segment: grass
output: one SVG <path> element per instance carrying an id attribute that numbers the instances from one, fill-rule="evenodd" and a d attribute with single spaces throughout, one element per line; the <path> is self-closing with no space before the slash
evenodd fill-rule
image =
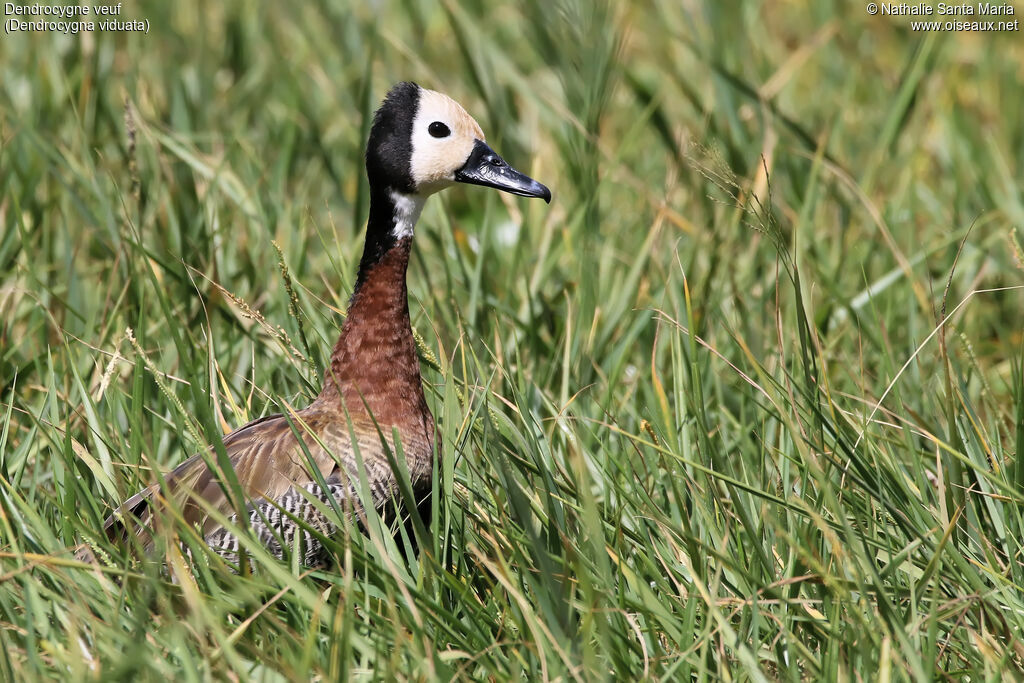
<path id="1" fill-rule="evenodd" d="M 404 1 L 363 8 L 253 3 L 144 3 L 125 7 L 125 19 L 149 19 L 149 34 L 4 35 L 0 57 L 0 679 L 489 679 L 994 680 L 1024 676 L 1024 389 L 1022 259 L 1024 147 L 1021 33 L 923 33 L 846 3 L 491 3 Z M 407 77 L 452 94 L 477 116 L 495 150 L 554 190 L 552 206 L 462 187 L 431 200 L 421 221 L 410 276 L 411 305 L 444 454 L 428 548 L 409 558 L 384 526 L 332 540 L 337 566 L 315 571 L 258 557 L 255 574 L 235 577 L 200 557 L 191 571 L 167 548 L 168 569 L 114 555 L 102 571 L 74 562 L 70 548 L 98 530 L 111 507 L 232 427 L 314 397 L 354 279 L 368 199 L 361 159 L 370 114 L 390 83 Z"/>

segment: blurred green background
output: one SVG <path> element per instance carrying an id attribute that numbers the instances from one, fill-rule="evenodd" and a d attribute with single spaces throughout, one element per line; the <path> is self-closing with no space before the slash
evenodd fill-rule
<path id="1" fill-rule="evenodd" d="M 1024 675 L 1022 528 L 1022 257 L 1017 230 L 1024 222 L 1024 43 L 1021 32 L 914 32 L 908 17 L 870 16 L 861 2 L 433 2 L 365 3 L 124 3 L 120 20 L 148 20 L 147 33 L 5 34 L 0 44 L 0 510 L 0 679 L 492 679 L 933 679 Z M 408 559 L 388 533 L 338 541 L 337 566 L 323 572 L 271 565 L 243 578 L 204 565 L 190 581 L 117 557 L 101 572 L 74 562 L 69 548 L 96 531 L 112 507 L 224 431 L 314 397 L 354 281 L 368 204 L 362 157 L 371 114 L 391 83 L 409 78 L 462 102 L 506 160 L 553 189 L 551 206 L 461 186 L 430 200 L 421 220 L 409 280 L 412 314 L 445 456 L 432 548 Z"/>

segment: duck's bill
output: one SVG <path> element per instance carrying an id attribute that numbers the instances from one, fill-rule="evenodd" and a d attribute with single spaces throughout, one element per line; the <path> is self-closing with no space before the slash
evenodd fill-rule
<path id="1" fill-rule="evenodd" d="M 520 196 L 541 198 L 550 203 L 552 194 L 547 187 L 513 168 L 506 162 L 483 141 L 477 140 L 472 152 L 463 167 L 455 173 L 455 181 L 494 188 Z"/>

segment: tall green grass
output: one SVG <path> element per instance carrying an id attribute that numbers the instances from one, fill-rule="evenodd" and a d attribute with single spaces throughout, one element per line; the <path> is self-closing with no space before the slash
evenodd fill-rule
<path id="1" fill-rule="evenodd" d="M 125 8 L 126 17 L 150 20 L 150 34 L 5 35 L 0 51 L 0 679 L 561 679 L 994 680 L 1024 676 L 1022 295 L 1024 137 L 1020 34 L 923 34 L 845 3 L 462 3 L 407 0 L 355 9 L 324 4 L 149 3 Z M 336 565 L 315 571 L 254 553 L 255 573 L 236 577 L 201 555 L 191 568 L 169 547 L 163 562 L 133 562 L 110 546 L 100 570 L 74 561 L 71 547 L 96 535 L 110 508 L 234 426 L 311 400 L 342 319 L 360 254 L 367 199 L 361 156 L 372 110 L 392 82 L 411 78 L 463 101 L 507 160 L 553 188 L 551 206 L 461 187 L 431 200 L 421 221 L 410 278 L 413 317 L 443 451 L 428 542 L 416 556 L 382 523 L 332 540 Z"/>

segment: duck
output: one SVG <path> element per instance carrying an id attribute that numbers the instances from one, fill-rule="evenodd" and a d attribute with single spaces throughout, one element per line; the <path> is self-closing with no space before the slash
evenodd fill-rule
<path id="1" fill-rule="evenodd" d="M 322 565 L 328 560 L 322 540 L 338 532 L 336 510 L 355 520 L 365 504 L 380 510 L 401 499 L 400 476 L 391 466 L 401 454 L 415 501 L 429 500 L 437 441 L 434 419 L 424 397 L 418 356 L 410 321 L 406 277 L 417 221 L 429 196 L 458 183 L 476 185 L 551 202 L 550 189 L 511 166 L 487 144 L 481 127 L 456 100 L 410 81 L 393 85 L 374 114 L 366 148 L 365 165 L 370 194 L 365 243 L 344 323 L 325 370 L 321 391 L 307 407 L 285 414 L 269 414 L 223 436 L 224 453 L 242 494 L 250 532 L 272 556 L 281 559 L 297 548 L 305 565 Z M 185 523 L 196 529 L 210 549 L 237 569 L 246 545 L 238 537 L 239 524 L 231 486 L 218 472 L 218 455 L 212 447 L 190 457 L 162 478 L 124 501 L 106 519 L 103 529 L 109 541 L 124 543 L 134 534 L 136 547 L 152 552 L 157 530 L 171 519 L 169 501 L 173 500 Z M 92 546 L 82 543 L 77 559 L 96 562 Z"/>

